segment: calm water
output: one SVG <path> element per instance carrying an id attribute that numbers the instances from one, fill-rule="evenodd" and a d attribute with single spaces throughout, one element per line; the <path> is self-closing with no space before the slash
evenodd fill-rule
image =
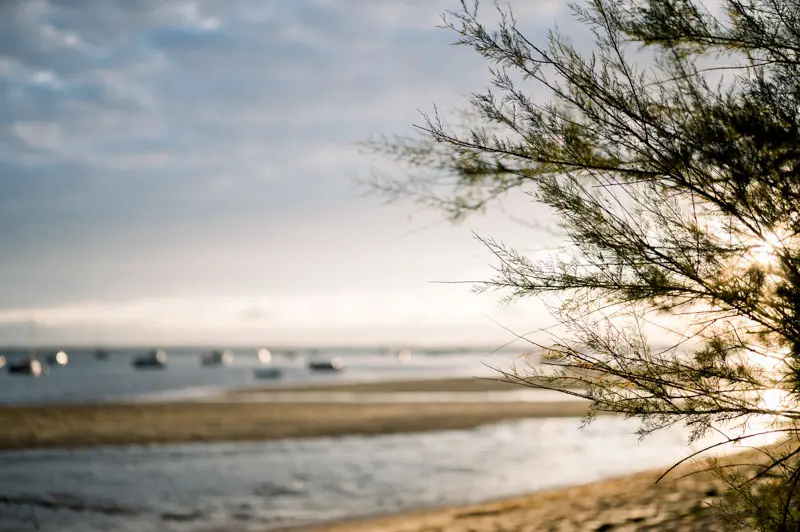
<path id="1" fill-rule="evenodd" d="M 690 451 L 681 432 L 661 433 L 638 443 L 631 422 L 615 418 L 601 418 L 579 433 L 578 420 L 563 418 L 506 422 L 470 430 L 407 435 L 283 441 L 262 443 L 113 448 L 73 451 L 0 452 L 0 531 L 36 530 L 53 531 L 150 531 L 271 530 L 284 527 L 423 507 L 466 503 L 595 480 L 672 463 Z"/>
<path id="2" fill-rule="evenodd" d="M 402 364 L 392 355 L 360 350 L 329 350 L 318 353 L 320 357 L 342 356 L 347 364 L 345 370 L 339 373 L 312 373 L 307 368 L 308 356 L 301 353 L 291 358 L 280 354 L 273 355 L 273 366 L 282 368 L 282 377 L 277 380 L 258 380 L 253 377 L 253 369 L 258 367 L 254 349 L 234 350 L 236 357 L 232 366 L 202 367 L 199 361 L 200 349 L 168 350 L 168 367 L 164 370 L 134 370 L 130 361 L 143 350 L 120 350 L 112 353 L 110 360 L 98 361 L 87 351 L 68 351 L 70 357 L 68 366 L 51 368 L 49 373 L 39 378 L 10 375 L 0 369 L 0 404 L 20 404 L 64 402 L 93 402 L 120 399 L 165 398 L 184 398 L 208 396 L 225 389 L 253 386 L 280 386 L 293 384 L 458 376 L 493 375 L 484 363 L 508 367 L 513 355 L 508 354 L 464 353 L 416 354 L 408 363 Z M 24 358 L 24 353 L 5 352 L 9 361 Z"/>
<path id="3" fill-rule="evenodd" d="M 632 434 L 636 424 L 616 418 L 602 418 L 579 432 L 579 419 L 565 418 L 505 422 L 469 430 L 366 437 L 360 436 L 253 443 L 234 443 L 0 452 L 0 532 L 25 530 L 62 531 L 191 531 L 272 530 L 312 523 L 443 505 L 462 504 L 605 478 L 674 462 L 690 452 L 685 435 L 678 431 L 657 434 L 640 445 Z M 206 368 L 199 364 L 200 350 L 171 350 L 168 369 L 161 371 L 136 371 L 129 364 L 138 351 L 118 351 L 107 361 L 96 361 L 89 352 L 70 352 L 70 364 L 37 379 L 0 373 L 0 404 L 191 398 L 202 400 L 228 388 L 313 383 L 494 375 L 484 364 L 509 368 L 513 354 L 460 353 L 416 354 L 409 363 L 401 364 L 392 356 L 365 351 L 327 351 L 320 356 L 344 356 L 347 366 L 341 374 L 312 373 L 307 370 L 307 356 L 274 356 L 273 364 L 284 371 L 280 381 L 256 380 L 251 372 L 257 365 L 254 350 L 238 350 L 233 366 Z M 512 392 L 473 394 L 442 393 L 374 395 L 380 401 L 533 400 L 565 399 L 560 395 L 522 389 Z M 308 392 L 291 400 L 346 402 L 356 400 L 353 394 Z M 262 397 L 273 402 L 283 400 L 280 393 Z M 360 394 L 358 400 L 369 401 L 372 394 Z M 247 400 L 262 400 L 257 394 Z"/>

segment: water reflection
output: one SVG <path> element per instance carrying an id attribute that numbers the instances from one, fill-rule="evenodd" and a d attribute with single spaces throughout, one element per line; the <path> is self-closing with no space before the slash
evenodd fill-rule
<path id="1" fill-rule="evenodd" d="M 242 530 L 266 530 L 321 521 L 430 506 L 460 504 L 586 482 L 669 464 L 700 448 L 701 443 L 686 447 L 686 432 L 678 430 L 658 433 L 639 443 L 633 433 L 636 423 L 606 416 L 580 432 L 577 418 L 539 419 L 502 423 L 471 430 L 407 435 L 291 440 L 263 443 L 111 448 L 77 451 L 2 452 L 0 474 L 0 529 L 21 529 L 33 522 L 43 531 L 112 530 L 206 530 L 213 527 Z"/>

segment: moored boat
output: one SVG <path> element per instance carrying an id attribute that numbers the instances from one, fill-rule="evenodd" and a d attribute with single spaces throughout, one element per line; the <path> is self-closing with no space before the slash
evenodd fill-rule
<path id="1" fill-rule="evenodd" d="M 401 349 L 395 353 L 395 357 L 399 363 L 406 363 L 410 361 L 412 357 L 411 351 L 407 349 Z"/>
<path id="2" fill-rule="evenodd" d="M 313 360 L 308 363 L 308 368 L 313 371 L 341 371 L 345 366 L 343 357 L 334 357 L 328 360 Z"/>
<path id="3" fill-rule="evenodd" d="M 235 358 L 231 351 L 221 351 L 215 350 L 201 355 L 201 363 L 205 366 L 217 366 L 222 365 L 226 366 L 231 364 Z"/>
<path id="4" fill-rule="evenodd" d="M 37 377 L 44 373 L 44 367 L 39 361 L 34 358 L 29 358 L 25 360 L 17 363 L 8 364 L 7 369 L 9 374 L 25 375 Z"/>
<path id="5" fill-rule="evenodd" d="M 62 350 L 49 354 L 46 359 L 49 366 L 67 366 L 69 358 L 66 352 Z"/>
<path id="6" fill-rule="evenodd" d="M 265 365 L 270 364 L 272 360 L 272 356 L 270 351 L 266 348 L 262 348 L 257 351 L 257 359 L 260 364 Z"/>
<path id="7" fill-rule="evenodd" d="M 166 351 L 153 349 L 142 355 L 135 358 L 132 363 L 134 367 L 145 369 L 162 369 L 166 367 L 167 359 Z"/>

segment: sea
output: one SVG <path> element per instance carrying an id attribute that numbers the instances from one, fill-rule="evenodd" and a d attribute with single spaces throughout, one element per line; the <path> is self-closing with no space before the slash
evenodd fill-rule
<path id="1" fill-rule="evenodd" d="M 489 349 L 434 349 L 413 351 L 409 360 L 400 363 L 394 350 L 358 348 L 273 349 L 271 366 L 282 370 L 280 379 L 257 379 L 253 370 L 263 367 L 258 360 L 256 347 L 230 349 L 234 356 L 232 364 L 225 366 L 202 366 L 199 357 L 215 348 L 195 347 L 166 348 L 167 366 L 164 370 L 135 370 L 131 361 L 148 350 L 144 348 L 109 349 L 109 360 L 96 360 L 93 349 L 66 349 L 68 365 L 50 367 L 47 374 L 38 379 L 22 378 L 0 370 L 0 404 L 91 403 L 114 401 L 137 401 L 202 398 L 216 395 L 228 389 L 255 387 L 277 387 L 335 383 L 452 377 L 497 376 L 497 368 L 508 369 L 515 363 L 519 366 L 528 363 L 517 351 L 493 351 Z M 315 372 L 308 369 L 308 361 L 327 360 L 338 356 L 345 362 L 345 369 L 340 372 Z M 9 363 L 25 360 L 30 353 L 23 349 L 0 350 Z M 58 349 L 39 349 L 37 357 L 43 361 Z"/>
<path id="2" fill-rule="evenodd" d="M 100 447 L 85 449 L 55 449 L 0 452 L 0 531 L 231 531 L 266 531 L 290 529 L 318 523 L 475 502 L 599 480 L 654 467 L 667 466 L 698 448 L 687 444 L 688 434 L 679 428 L 638 440 L 635 421 L 603 416 L 584 428 L 577 418 L 547 418 L 500 422 L 471 429 L 408 434 L 290 439 L 266 442 Z M 274 352 L 272 364 L 283 371 L 279 380 L 258 380 L 252 371 L 259 366 L 255 349 L 236 349 L 234 363 L 225 367 L 203 367 L 198 360 L 203 348 L 168 349 L 167 369 L 146 371 L 133 369 L 131 361 L 142 350 L 116 349 L 107 360 L 95 360 L 90 350 L 69 350 L 69 365 L 53 368 L 39 379 L 0 374 L 0 402 L 5 405 L 183 400 L 203 400 L 232 388 L 404 379 L 496 375 L 494 368 L 519 363 L 518 353 L 458 350 L 417 351 L 404 363 L 385 350 L 339 349 Z M 307 369 L 308 360 L 341 356 L 346 364 L 342 372 L 314 373 Z M 554 400 L 553 395 L 531 395 L 530 389 L 524 400 Z M 6 351 L 9 361 L 26 354 Z"/>

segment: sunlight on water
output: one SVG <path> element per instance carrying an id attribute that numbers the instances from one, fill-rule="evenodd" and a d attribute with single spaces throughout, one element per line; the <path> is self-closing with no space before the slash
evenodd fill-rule
<path id="1" fill-rule="evenodd" d="M 777 442 L 784 436 L 785 432 L 778 432 L 784 429 L 789 419 L 780 413 L 793 409 L 794 399 L 788 391 L 779 387 L 779 383 L 789 350 L 784 348 L 767 353 L 761 353 L 749 352 L 747 358 L 748 362 L 761 370 L 767 387 L 771 381 L 775 387 L 746 393 L 751 405 L 755 408 L 766 413 L 750 417 L 745 427 L 738 427 L 733 437 L 743 438 L 738 445 L 750 447 L 771 445 Z"/>
<path id="2" fill-rule="evenodd" d="M 745 428 L 740 429 L 738 436 L 748 436 L 739 443 L 743 446 L 753 447 L 770 445 L 776 443 L 784 436 L 784 432 L 778 432 L 785 427 L 788 420 L 785 416 L 780 415 L 779 412 L 787 410 L 791 407 L 791 395 L 785 390 L 775 388 L 763 391 L 759 395 L 760 399 L 757 404 L 757 408 L 775 413 L 763 414 L 752 417 Z"/>
<path id="3" fill-rule="evenodd" d="M 746 429 L 732 436 L 746 436 L 734 444 L 734 446 L 751 447 L 760 447 L 770 445 L 778 442 L 785 435 L 781 432 L 777 432 L 782 428 L 782 422 L 777 419 L 775 415 L 760 415 L 750 420 Z"/>
<path id="4" fill-rule="evenodd" d="M 356 436 L 250 443 L 231 443 L 9 452 L 0 454 L 0 496 L 11 502 L 0 509 L 0 530 L 33 530 L 45 532 L 82 532 L 88 530 L 130 532 L 208 530 L 277 530 L 326 521 L 437 506 L 464 504 L 614 477 L 650 468 L 668 466 L 710 442 L 703 440 L 687 446 L 687 432 L 679 427 L 656 433 L 641 441 L 636 437 L 637 422 L 606 415 L 582 430 L 577 418 L 544 418 L 504 422 L 473 429 L 370 437 Z"/>

